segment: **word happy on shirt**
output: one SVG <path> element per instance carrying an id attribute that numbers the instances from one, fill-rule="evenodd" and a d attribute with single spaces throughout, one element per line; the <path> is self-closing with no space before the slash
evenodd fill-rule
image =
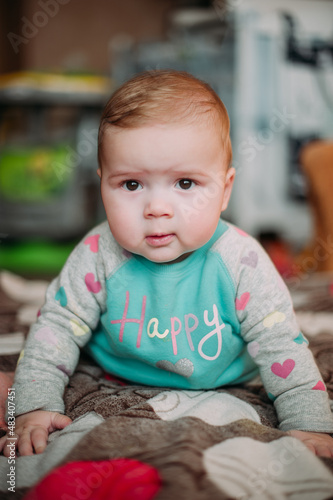
<path id="1" fill-rule="evenodd" d="M 181 319 L 176 316 L 170 317 L 170 329 L 166 329 L 162 332 L 159 331 L 159 320 L 155 317 L 150 318 L 147 325 L 147 337 L 163 339 L 170 335 L 172 340 L 173 354 L 177 355 L 178 351 L 177 344 L 177 336 L 184 331 L 190 348 L 193 352 L 195 350 L 191 335 L 199 327 L 199 318 L 193 313 L 184 314 L 183 324 Z M 213 310 L 212 319 L 209 319 L 209 311 L 204 309 L 203 318 L 204 323 L 209 327 L 214 326 L 215 328 L 208 332 L 200 341 L 198 345 L 198 353 L 204 359 L 210 361 L 217 359 L 221 352 L 222 348 L 222 330 L 226 324 L 219 322 L 219 317 L 217 307 L 214 303 L 212 307 Z M 126 300 L 122 318 L 111 320 L 111 324 L 120 324 L 119 341 L 122 342 L 125 334 L 125 328 L 127 323 L 135 323 L 139 324 L 136 347 L 140 348 L 146 313 L 146 305 L 147 297 L 143 296 L 142 302 L 141 315 L 139 319 L 127 317 L 130 297 L 129 291 L 126 291 Z M 216 335 L 217 343 L 217 350 L 215 356 L 209 356 L 204 353 L 204 346 L 206 342 Z"/>

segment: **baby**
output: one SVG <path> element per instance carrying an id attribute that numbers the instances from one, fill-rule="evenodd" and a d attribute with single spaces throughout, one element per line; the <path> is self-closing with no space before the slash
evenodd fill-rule
<path id="1" fill-rule="evenodd" d="M 63 393 L 69 377 L 74 371 L 83 347 L 106 372 L 137 384 L 196 390 L 246 382 L 260 374 L 269 398 L 274 402 L 281 429 L 300 439 L 317 455 L 333 457 L 333 420 L 326 389 L 305 339 L 298 329 L 288 291 L 265 252 L 254 239 L 236 227 L 220 219 L 220 214 L 227 208 L 236 172 L 230 165 L 232 154 L 227 111 L 220 99 L 209 86 L 186 73 L 162 70 L 143 73 L 133 78 L 114 93 L 103 112 L 99 133 L 99 177 L 107 220 L 92 230 L 73 251 L 59 276 L 50 285 L 38 321 L 32 327 L 18 363 L 14 383 L 16 394 L 16 444 L 21 455 L 43 452 L 49 433 L 72 423 L 64 414 Z M 5 436 L 0 440 L 0 447 L 7 456 L 10 439 Z"/>

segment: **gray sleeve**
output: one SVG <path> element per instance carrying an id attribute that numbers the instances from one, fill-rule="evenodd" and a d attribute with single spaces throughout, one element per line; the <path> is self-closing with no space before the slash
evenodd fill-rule
<path id="1" fill-rule="evenodd" d="M 92 330 L 96 328 L 102 311 L 105 306 L 105 272 L 100 250 L 102 235 L 94 229 L 74 250 L 68 259 L 61 273 L 50 285 L 47 290 L 45 303 L 36 322 L 31 328 L 23 350 L 20 356 L 14 378 L 16 415 L 39 409 L 64 413 L 63 393 L 70 375 L 74 372 L 79 356 L 80 348 L 86 344 L 91 336 Z"/>
<path id="2" fill-rule="evenodd" d="M 247 345 L 248 352 L 258 366 L 262 380 L 269 398 L 274 402 L 280 425 L 280 429 L 285 431 L 293 429 L 308 431 L 333 433 L 333 420 L 326 388 L 312 354 L 308 347 L 308 342 L 298 328 L 289 291 L 270 259 L 258 242 L 249 236 L 240 234 L 233 228 L 230 234 L 234 240 L 234 247 L 230 241 L 227 247 L 233 249 L 233 256 L 229 260 L 230 270 L 235 278 L 236 296 L 236 310 L 241 326 L 241 334 Z"/>

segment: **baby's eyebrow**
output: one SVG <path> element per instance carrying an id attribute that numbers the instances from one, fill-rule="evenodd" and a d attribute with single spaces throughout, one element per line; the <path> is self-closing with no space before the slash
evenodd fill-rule
<path id="1" fill-rule="evenodd" d="M 158 173 L 162 175 L 166 175 L 180 179 L 181 178 L 208 178 L 210 177 L 209 173 L 204 170 L 200 170 L 187 168 L 186 169 L 178 168 L 174 168 L 167 168 L 163 171 Z M 109 173 L 107 179 L 117 180 L 118 179 L 133 179 L 143 176 L 147 175 L 151 175 L 155 173 L 148 169 L 147 170 L 143 169 L 123 170 L 119 169 L 118 171 Z"/>
<path id="2" fill-rule="evenodd" d="M 121 172 L 109 173 L 109 174 L 107 178 L 109 179 L 126 178 L 131 178 L 136 177 L 140 175 L 140 172 L 136 171 L 119 171 Z"/>
<path id="3" fill-rule="evenodd" d="M 208 173 L 205 171 L 199 170 L 201 171 L 195 170 L 190 170 L 182 171 L 184 170 L 180 170 L 178 171 L 174 171 L 175 176 L 177 176 L 180 178 L 194 178 L 192 177 L 201 178 L 206 178 L 210 177 Z"/>

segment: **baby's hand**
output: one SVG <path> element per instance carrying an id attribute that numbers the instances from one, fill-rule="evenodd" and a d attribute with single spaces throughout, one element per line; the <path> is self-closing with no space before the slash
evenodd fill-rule
<path id="1" fill-rule="evenodd" d="M 9 457 L 14 445 L 18 450 L 21 456 L 26 455 L 32 455 L 34 452 L 38 454 L 43 452 L 46 447 L 48 438 L 48 434 L 58 429 L 62 429 L 71 423 L 72 421 L 69 417 L 55 412 L 37 410 L 16 417 L 15 424 L 15 436 L 11 436 L 7 434 L 0 439 L 0 453 L 2 449 L 4 456 Z"/>
<path id="2" fill-rule="evenodd" d="M 300 440 L 315 454 L 319 456 L 333 458 L 333 438 L 329 434 L 312 432 L 308 432 L 296 430 L 291 430 L 286 433 Z"/>

